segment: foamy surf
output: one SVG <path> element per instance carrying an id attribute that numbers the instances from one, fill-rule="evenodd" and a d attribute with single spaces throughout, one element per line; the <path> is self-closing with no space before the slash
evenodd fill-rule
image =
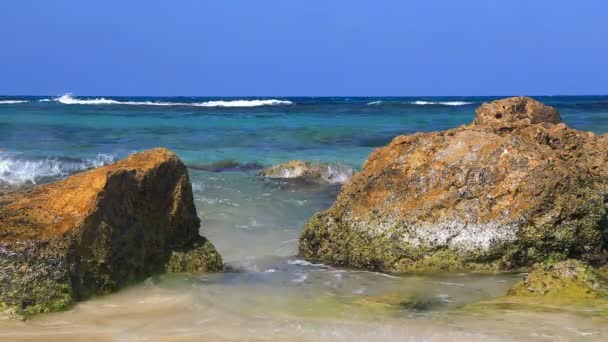
<path id="1" fill-rule="evenodd" d="M 250 107 L 267 106 L 288 105 L 292 105 L 293 103 L 292 101 L 272 99 L 267 100 L 242 100 L 220 101 L 211 101 L 200 103 L 196 103 L 192 104 L 193 106 L 208 107 Z"/>
<path id="2" fill-rule="evenodd" d="M 30 101 L 22 100 L 0 100 L 0 104 L 17 104 L 26 103 Z"/>
<path id="3" fill-rule="evenodd" d="M 68 105 L 127 105 L 150 106 L 182 106 L 205 107 L 253 107 L 266 106 L 293 105 L 292 101 L 274 99 L 258 100 L 240 100 L 218 101 L 196 102 L 192 103 L 188 102 L 174 102 L 152 101 L 122 101 L 100 97 L 89 99 L 83 99 L 74 97 L 70 94 L 66 94 L 54 99 L 57 102 Z"/>
<path id="4" fill-rule="evenodd" d="M 103 154 L 98 154 L 95 158 L 87 159 L 57 158 L 59 157 L 45 158 L 25 158 L 18 155 L 4 152 L 0 152 L 0 183 L 12 185 L 35 184 L 49 180 L 65 177 L 77 172 L 105 165 L 114 161 L 114 156 Z"/>
<path id="5" fill-rule="evenodd" d="M 76 98 L 69 94 L 66 94 L 62 96 L 54 99 L 54 101 L 64 104 L 71 105 L 135 105 L 158 106 L 168 106 L 189 105 L 186 103 L 163 102 L 149 101 L 121 101 L 110 99 L 103 98 L 103 97 L 91 99 L 82 99 Z"/>

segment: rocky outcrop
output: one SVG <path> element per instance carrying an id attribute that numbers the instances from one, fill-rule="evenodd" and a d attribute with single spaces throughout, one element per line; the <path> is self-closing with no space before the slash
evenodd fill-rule
<path id="1" fill-rule="evenodd" d="M 155 273 L 166 271 L 215 271 L 222 268 L 222 260 L 211 243 L 199 235 L 200 222 L 197 216 L 187 170 L 183 163 L 167 149 L 155 149 L 135 154 L 114 164 L 84 172 L 52 184 L 36 187 L 29 191 L 0 197 L 0 306 L 7 311 L 26 316 L 37 313 L 63 309 L 76 301 L 113 291 Z"/>
<path id="2" fill-rule="evenodd" d="M 263 178 L 276 179 L 286 179 L 305 182 L 331 184 L 344 184 L 353 176 L 353 170 L 349 167 L 342 164 L 318 163 L 318 164 L 302 161 L 294 160 L 267 168 L 260 172 L 259 176 Z"/>
<path id="3" fill-rule="evenodd" d="M 496 101 L 479 107 L 473 124 L 440 132 L 424 133 L 396 137 L 388 146 L 378 149 L 371 154 L 361 170 L 341 191 L 335 204 L 329 209 L 310 218 L 300 239 L 299 253 L 304 257 L 321 262 L 397 272 L 424 270 L 502 270 L 529 266 L 538 262 L 557 261 L 573 258 L 596 263 L 605 262 L 607 237 L 606 204 L 608 200 L 608 137 L 571 129 L 561 122 L 557 111 L 529 98 L 519 97 Z"/>
<path id="4" fill-rule="evenodd" d="M 554 108 L 527 97 L 514 97 L 483 104 L 477 109 L 475 119 L 473 123 L 476 125 L 491 125 L 499 128 L 508 127 L 512 127 L 524 124 L 524 125 L 544 123 L 557 124 L 562 122 L 559 112 Z"/>

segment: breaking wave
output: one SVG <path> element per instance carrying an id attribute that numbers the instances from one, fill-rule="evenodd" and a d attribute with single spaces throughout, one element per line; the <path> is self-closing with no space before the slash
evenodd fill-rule
<path id="1" fill-rule="evenodd" d="M 0 152 L 0 184 L 18 185 L 43 183 L 52 180 L 68 176 L 77 172 L 105 165 L 114 162 L 114 156 L 100 153 L 95 158 L 87 159 L 83 159 L 60 157 L 36 158 L 26 158 L 20 155 L 11 153 Z"/>
<path id="2" fill-rule="evenodd" d="M 272 99 L 266 100 L 241 100 L 219 101 L 211 101 L 200 103 L 193 103 L 192 106 L 209 107 L 250 107 L 265 106 L 288 105 L 292 105 L 293 103 L 292 101 Z"/>
<path id="3" fill-rule="evenodd" d="M 474 104 L 474 102 L 460 101 L 429 101 L 419 100 L 408 102 L 404 102 L 392 100 L 377 100 L 366 103 L 366 105 L 371 106 L 409 106 L 413 105 L 418 106 L 462 106 Z"/>
<path id="4" fill-rule="evenodd" d="M 71 105 L 130 105 L 153 106 L 183 106 L 206 107 L 252 107 L 265 106 L 288 105 L 292 105 L 294 102 L 283 100 L 272 99 L 260 100 L 235 100 L 223 101 L 191 102 L 174 102 L 152 101 L 122 101 L 111 99 L 107 99 L 102 97 L 90 99 L 81 99 L 73 97 L 70 93 L 54 99 L 54 101 L 64 104 Z"/>
<path id="5" fill-rule="evenodd" d="M 415 101 L 410 104 L 419 105 L 434 105 L 455 106 L 471 105 L 473 102 L 457 101 L 441 101 L 437 102 L 431 101 Z"/>

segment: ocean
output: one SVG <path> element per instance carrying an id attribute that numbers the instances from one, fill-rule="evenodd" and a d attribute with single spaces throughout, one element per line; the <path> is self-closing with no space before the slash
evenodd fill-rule
<path id="1" fill-rule="evenodd" d="M 26 322 L 0 322 L 0 340 L 64 338 L 126 340 L 146 339 L 159 340 L 379 340 L 468 340 L 574 339 L 601 340 L 608 338 L 608 327 L 601 322 L 570 313 L 540 313 L 510 310 L 480 314 L 465 310 L 466 304 L 502 296 L 521 274 L 480 275 L 476 274 L 427 274 L 400 276 L 313 264 L 297 257 L 297 239 L 302 226 L 312 214 L 331 205 L 340 189 L 336 186 L 301 187 L 258 179 L 256 166 L 267 166 L 295 159 L 341 163 L 358 170 L 370 152 L 398 135 L 443 130 L 472 122 L 477 105 L 500 97 L 269 97 L 251 98 L 64 96 L 0 96 L 0 185 L 15 186 L 47 183 L 80 171 L 110 163 L 137 151 L 160 146 L 173 150 L 188 166 L 198 213 L 202 221 L 201 232 L 213 242 L 230 268 L 222 274 L 159 276 L 115 294 L 80 303 L 70 311 L 41 316 Z M 608 96 L 542 96 L 534 98 L 557 108 L 568 126 L 601 134 L 608 132 Z M 397 310 L 374 299 L 393 296 L 416 298 L 418 305 Z M 244 167 L 223 168 L 227 161 Z"/>

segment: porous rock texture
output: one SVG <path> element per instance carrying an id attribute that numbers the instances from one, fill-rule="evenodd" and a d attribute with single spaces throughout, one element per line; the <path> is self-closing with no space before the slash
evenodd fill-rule
<path id="1" fill-rule="evenodd" d="M 473 124 L 444 131 L 398 136 L 388 145 L 373 152 L 356 175 L 342 189 L 334 206 L 310 218 L 300 238 L 299 255 L 309 259 L 327 263 L 394 272 L 447 270 L 468 270 L 493 271 L 527 267 L 539 262 L 555 262 L 572 258 L 600 264 L 605 262 L 608 227 L 606 220 L 606 203 L 608 199 L 608 137 L 573 129 L 563 124 L 557 111 L 530 98 L 516 97 L 487 103 L 478 108 Z"/>
<path id="2" fill-rule="evenodd" d="M 187 170 L 178 157 L 166 149 L 158 148 L 135 154 L 114 164 L 77 174 L 56 183 L 35 187 L 31 190 L 0 197 L 0 307 L 6 313 L 23 317 L 42 312 L 61 310 L 75 302 L 99 294 L 111 292 L 153 274 L 168 271 L 214 271 L 222 269 L 222 260 L 210 242 L 199 234 L 200 221 L 197 216 Z"/>

